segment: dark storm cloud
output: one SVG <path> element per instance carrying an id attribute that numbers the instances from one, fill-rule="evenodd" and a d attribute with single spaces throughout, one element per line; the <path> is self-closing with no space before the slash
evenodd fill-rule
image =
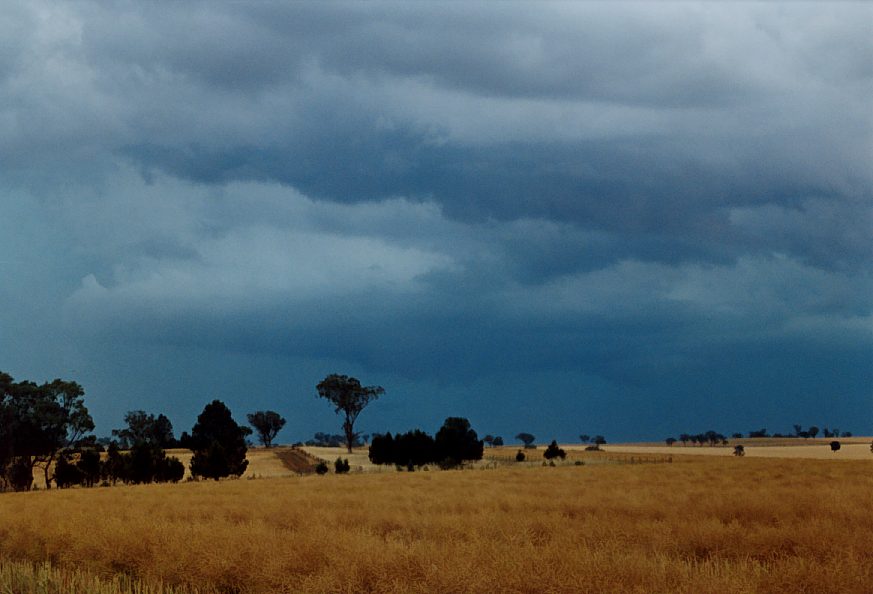
<path id="1" fill-rule="evenodd" d="M 503 4 L 356 3 L 107 5 L 87 2 L 10 9 L 0 29 L 0 233 L 7 240 L 0 261 L 3 337 L 0 354 L 17 376 L 80 375 L 105 423 L 151 399 L 189 416 L 198 411 L 185 393 L 207 391 L 245 407 L 263 385 L 309 394 L 319 374 L 344 370 L 395 386 L 434 423 L 451 411 L 510 425 L 531 414 L 531 397 L 557 413 L 537 430 L 575 436 L 572 419 L 585 414 L 606 430 L 639 436 L 649 421 L 671 432 L 670 420 L 752 422 L 755 402 L 768 401 L 759 414 L 774 420 L 782 404 L 802 415 L 870 419 L 869 369 L 862 362 L 873 357 L 870 231 L 873 226 L 870 98 L 873 94 L 872 8 L 866 4 L 571 3 Z M 395 421 L 416 424 L 415 407 L 386 407 Z M 130 403 L 114 402 L 111 394 L 128 390 Z M 148 385 L 158 385 L 172 395 L 150 395 Z"/>

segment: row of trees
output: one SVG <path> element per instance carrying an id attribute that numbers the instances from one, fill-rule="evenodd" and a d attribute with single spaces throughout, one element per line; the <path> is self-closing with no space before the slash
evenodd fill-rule
<path id="1" fill-rule="evenodd" d="M 45 488 L 76 485 L 91 486 L 100 483 L 133 483 L 177 481 L 184 476 L 184 465 L 177 459 L 166 455 L 165 449 L 173 447 L 189 448 L 193 452 L 190 467 L 192 476 L 215 479 L 232 475 L 241 475 L 246 469 L 247 436 L 252 433 L 251 429 L 238 425 L 225 405 L 217 400 L 205 406 L 190 434 L 184 432 L 179 440 L 174 438 L 172 425 L 166 416 L 149 414 L 141 410 L 131 411 L 125 416 L 126 428 L 111 431 L 113 438 L 107 442 L 88 435 L 94 428 L 93 420 L 84 402 L 84 391 L 78 383 L 59 379 L 40 384 L 29 381 L 16 381 L 9 374 L 0 372 L 0 490 L 30 490 L 35 472 L 42 471 Z M 261 442 L 268 446 L 286 421 L 275 413 L 260 411 L 249 416 L 249 420 L 257 429 Z"/>
<path id="2" fill-rule="evenodd" d="M 710 430 L 703 433 L 694 434 L 684 433 L 680 434 L 678 438 L 669 437 L 665 439 L 666 445 L 671 446 L 679 441 L 686 447 L 689 441 L 694 445 L 728 445 L 727 437 L 717 432 Z M 794 433 L 790 434 L 775 433 L 771 435 L 766 428 L 748 431 L 748 438 L 785 438 L 789 437 L 814 438 L 819 434 L 820 429 L 814 425 L 805 430 L 801 425 L 793 425 Z M 822 431 L 823 437 L 827 438 L 838 437 L 852 437 L 851 432 L 841 432 L 837 429 L 831 430 L 826 427 Z M 745 436 L 741 433 L 737 432 L 732 434 L 732 439 L 740 439 Z"/>
<path id="3" fill-rule="evenodd" d="M 437 464 L 445 468 L 457 466 L 466 461 L 481 460 L 484 449 L 484 440 L 479 440 L 476 431 L 472 429 L 468 420 L 460 417 L 448 417 L 434 437 L 418 429 L 394 436 L 390 433 L 374 436 L 369 451 L 369 459 L 375 464 L 389 464 L 401 467 L 406 467 L 410 470 L 428 464 Z"/>

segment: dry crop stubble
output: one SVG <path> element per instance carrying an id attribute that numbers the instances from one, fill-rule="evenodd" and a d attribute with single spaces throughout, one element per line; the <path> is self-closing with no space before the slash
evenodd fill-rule
<path id="1" fill-rule="evenodd" d="M 47 560 L 60 567 L 77 567 L 105 576 L 121 571 L 146 580 L 229 592 L 600 592 L 868 592 L 873 579 L 873 508 L 873 464 L 867 462 L 832 463 L 813 460 L 701 459 L 671 464 L 503 468 L 488 470 L 315 476 L 11 494 L 0 497 L 0 555 L 8 559 Z"/>

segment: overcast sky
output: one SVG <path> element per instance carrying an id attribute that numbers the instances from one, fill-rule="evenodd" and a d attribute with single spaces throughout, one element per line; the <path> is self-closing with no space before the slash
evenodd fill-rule
<path id="1" fill-rule="evenodd" d="M 107 435 L 131 408 L 166 413 L 180 433 L 214 397 L 226 401 L 239 421 L 255 409 L 275 409 L 290 421 L 279 440 L 290 442 L 341 427 L 329 404 L 316 399 L 315 384 L 329 373 L 348 373 L 387 390 L 358 420 L 362 431 L 436 430 L 446 416 L 467 416 L 480 434 L 534 433 L 541 440 L 599 433 L 612 440 L 660 438 L 690 431 L 788 431 L 795 422 L 871 434 L 873 426 L 873 3 L 815 3 L 258 3 L 18 2 L 4 5 L 0 41 L 0 369 L 21 380 L 73 379 L 82 383 L 100 435 Z"/>

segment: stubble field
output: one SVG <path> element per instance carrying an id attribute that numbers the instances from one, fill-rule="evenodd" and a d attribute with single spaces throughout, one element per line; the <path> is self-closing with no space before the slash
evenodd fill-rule
<path id="1" fill-rule="evenodd" d="M 483 470 L 371 473 L 244 480 L 5 494 L 0 497 L 0 557 L 8 566 L 0 575 L 0 592 L 10 562 L 50 563 L 53 570 L 110 581 L 119 574 L 139 581 L 141 591 L 160 592 L 161 584 L 204 592 L 406 592 L 777 593 L 869 593 L 873 578 L 873 461 L 844 461 L 699 457 L 658 464 L 593 464 L 546 467 L 534 465 Z M 100 593 L 129 591 L 110 585 Z"/>

